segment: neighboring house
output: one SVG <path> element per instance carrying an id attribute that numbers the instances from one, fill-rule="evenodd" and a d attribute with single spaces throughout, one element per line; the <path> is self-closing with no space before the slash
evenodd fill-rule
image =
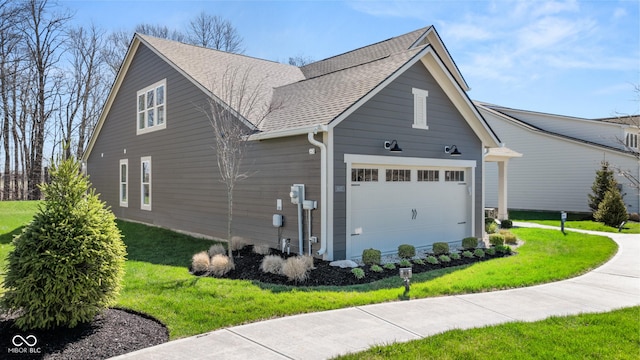
<path id="1" fill-rule="evenodd" d="M 514 150 L 526 154 L 523 158 L 508 164 L 509 188 L 508 192 L 509 208 L 516 209 L 590 212 L 587 195 L 592 192 L 591 187 L 602 161 L 606 159 L 612 167 L 627 171 L 640 180 L 640 165 L 638 157 L 639 116 L 632 116 L 604 119 L 584 119 L 515 109 L 484 103 L 475 103 L 483 116 L 504 143 Z M 640 206 L 640 198 L 637 187 L 633 187 L 623 176 L 616 176 L 630 213 L 637 213 Z M 497 170 L 494 164 L 489 164 L 486 173 L 486 202 L 488 206 L 497 205 L 497 195 L 494 190 L 498 177 Z"/>
<path id="2" fill-rule="evenodd" d="M 501 145 L 465 92 L 469 89 L 434 28 L 428 27 L 301 67 L 287 65 L 136 34 L 112 89 L 83 161 L 94 186 L 119 218 L 216 238 L 226 237 L 227 203 L 225 185 L 220 182 L 211 124 L 203 111 L 211 101 L 226 104 L 223 80 L 228 73 L 241 73 L 234 85 L 246 84 L 269 111 L 263 120 L 259 111 L 235 113 L 251 134 L 244 163 L 250 176 L 235 188 L 233 233 L 253 243 L 263 243 L 279 248 L 284 237 L 290 239 L 291 252 L 312 252 L 328 260 L 360 257 L 364 248 L 375 248 L 390 254 L 403 242 L 424 248 L 437 241 L 458 242 L 466 236 L 484 236 L 483 172 L 485 150 Z M 289 196 L 294 184 L 304 184 L 304 199 L 317 201 L 316 209 L 299 211 Z M 273 214 L 284 215 L 283 227 L 273 227 Z M 507 151 L 492 160 L 501 161 L 511 156 Z"/>

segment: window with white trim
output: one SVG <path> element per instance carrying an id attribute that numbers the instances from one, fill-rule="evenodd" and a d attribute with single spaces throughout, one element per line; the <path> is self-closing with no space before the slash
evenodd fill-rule
<path id="1" fill-rule="evenodd" d="M 445 182 L 464 182 L 465 175 L 465 171 L 463 170 L 446 170 L 445 173 Z"/>
<path id="2" fill-rule="evenodd" d="M 411 181 L 411 170 L 407 169 L 387 169 L 386 172 L 386 181 L 389 182 L 407 182 Z"/>
<path id="3" fill-rule="evenodd" d="M 164 79 L 148 87 L 137 92 L 137 107 L 136 134 L 138 135 L 166 128 L 166 79 Z"/>
<path id="4" fill-rule="evenodd" d="M 414 96 L 414 122 L 412 126 L 413 128 L 422 129 L 428 129 L 427 122 L 427 103 L 428 91 L 420 89 L 414 88 L 413 87 L 412 92 Z"/>
<path id="5" fill-rule="evenodd" d="M 439 170 L 417 170 L 417 181 L 420 182 L 438 182 L 439 180 Z"/>
<path id="6" fill-rule="evenodd" d="M 638 133 L 629 132 L 625 132 L 625 145 L 633 150 L 638 150 Z"/>
<path id="7" fill-rule="evenodd" d="M 128 159 L 121 159 L 119 163 L 120 170 L 119 171 L 119 203 L 121 207 L 128 207 Z"/>
<path id="8" fill-rule="evenodd" d="M 142 157 L 141 160 L 141 210 L 151 210 L 152 192 L 152 178 L 151 157 Z"/>
<path id="9" fill-rule="evenodd" d="M 352 182 L 378 182 L 378 169 L 370 168 L 352 168 Z"/>

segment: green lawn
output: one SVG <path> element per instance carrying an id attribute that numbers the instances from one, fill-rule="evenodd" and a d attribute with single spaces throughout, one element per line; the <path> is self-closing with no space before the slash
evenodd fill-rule
<path id="1" fill-rule="evenodd" d="M 602 314 L 586 314 L 564 317 L 553 317 L 533 323 L 517 322 L 467 330 L 454 330 L 420 340 L 386 346 L 377 346 L 360 353 L 347 355 L 337 358 L 344 360 L 365 359 L 369 360 L 384 359 L 530 359 L 638 359 L 640 355 L 640 307 L 633 307 Z"/>
<path id="2" fill-rule="evenodd" d="M 560 212 L 536 211 L 525 211 L 509 210 L 509 218 L 514 221 L 523 221 L 536 223 L 544 225 L 555 226 L 561 226 L 560 216 Z M 568 213 L 567 220 L 565 223 L 565 228 L 569 228 L 595 231 L 606 232 L 619 232 L 618 228 L 611 227 L 594 221 L 583 219 L 588 216 L 588 214 Z M 624 226 L 621 232 L 624 233 L 640 233 L 640 223 L 629 221 Z"/>
<path id="3" fill-rule="evenodd" d="M 243 281 L 194 277 L 188 273 L 187 267 L 193 254 L 208 248 L 213 242 L 143 225 L 119 221 L 118 225 L 124 235 L 128 250 L 125 279 L 118 306 L 150 314 L 167 325 L 172 339 L 198 334 L 229 326 L 282 316 L 397 300 L 403 298 L 402 281 L 396 277 L 370 284 L 337 288 L 299 288 L 291 286 L 277 286 Z M 461 267 L 413 275 L 410 298 L 418 298 L 520 287 L 563 279 L 581 274 L 608 260 L 617 251 L 617 245 L 609 238 L 572 233 L 564 235 L 558 231 L 531 229 L 513 229 L 526 243 L 517 249 L 518 255 Z M 0 202 L 0 222 L 5 230 L 0 235 L 0 247 L 1 263 L 11 248 L 7 235 L 29 221 L 36 207 L 33 203 L 20 204 Z M 19 215 L 11 210 L 23 207 Z"/>

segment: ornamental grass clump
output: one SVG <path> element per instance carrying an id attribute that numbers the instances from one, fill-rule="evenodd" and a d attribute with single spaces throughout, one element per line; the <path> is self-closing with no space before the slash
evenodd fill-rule
<path id="1" fill-rule="evenodd" d="M 455 252 L 450 254 L 450 258 L 453 260 L 459 260 L 461 257 L 460 253 Z"/>
<path id="2" fill-rule="evenodd" d="M 439 262 L 436 257 L 432 256 L 427 256 L 426 258 L 426 262 L 433 265 L 437 265 Z"/>
<path id="3" fill-rule="evenodd" d="M 474 254 L 470 251 L 467 250 L 462 252 L 462 256 L 466 258 L 473 258 L 473 256 Z"/>
<path id="4" fill-rule="evenodd" d="M 112 212 L 98 197 L 86 176 L 81 173 L 78 160 L 70 158 L 52 164 L 50 183 L 40 186 L 45 199 L 32 220 L 13 241 L 14 249 L 8 254 L 6 273 L 3 284 L 5 291 L 1 301 L 4 308 L 18 314 L 15 324 L 22 330 L 49 329 L 56 327 L 72 328 L 81 323 L 90 322 L 102 310 L 115 304 L 124 274 L 126 249 Z"/>
<path id="5" fill-rule="evenodd" d="M 208 253 L 209 257 L 212 257 L 219 254 L 223 255 L 227 254 L 227 251 L 223 245 L 219 244 L 214 244 L 209 248 Z"/>
<path id="6" fill-rule="evenodd" d="M 476 249 L 473 254 L 475 257 L 480 258 L 484 258 L 485 254 L 485 252 L 481 249 Z"/>
<path id="7" fill-rule="evenodd" d="M 393 263 L 387 263 L 383 265 L 384 270 L 385 269 L 392 270 L 396 269 L 396 265 Z"/>
<path id="8" fill-rule="evenodd" d="M 451 262 L 451 258 L 449 256 L 445 255 L 440 255 L 438 258 L 441 263 L 447 263 Z"/>
<path id="9" fill-rule="evenodd" d="M 218 254 L 211 257 L 209 271 L 213 276 L 218 277 L 222 277 L 235 268 L 234 263 L 227 255 Z"/>
<path id="10" fill-rule="evenodd" d="M 282 274 L 282 270 L 285 260 L 279 256 L 275 255 L 268 255 L 264 257 L 260 266 L 261 271 L 267 273 L 278 274 L 278 275 Z"/>
<path id="11" fill-rule="evenodd" d="M 208 253 L 204 251 L 203 251 L 193 255 L 192 260 L 192 271 L 195 273 L 200 273 L 205 272 L 209 270 L 210 262 L 210 258 Z"/>
<path id="12" fill-rule="evenodd" d="M 288 258 L 284 263 L 282 269 L 282 273 L 287 277 L 289 281 L 301 282 L 305 281 L 308 277 L 310 269 L 308 265 L 308 261 L 301 256 L 297 256 Z"/>
<path id="13" fill-rule="evenodd" d="M 373 272 L 379 273 L 383 272 L 383 268 L 379 265 L 375 264 L 370 267 L 370 270 Z"/>
<path id="14" fill-rule="evenodd" d="M 503 245 L 504 245 L 505 239 L 505 237 L 501 234 L 498 233 L 494 234 L 490 234 L 489 237 L 489 243 L 494 246 Z"/>
<path id="15" fill-rule="evenodd" d="M 363 269 L 361 268 L 353 268 L 351 271 L 355 278 L 359 280 L 364 278 L 365 277 L 365 273 Z"/>
<path id="16" fill-rule="evenodd" d="M 516 235 L 507 230 L 502 230 L 501 229 L 500 234 L 504 236 L 504 242 L 507 244 L 511 244 L 513 245 L 517 244 L 517 239 Z"/>
<path id="17" fill-rule="evenodd" d="M 413 265 L 410 260 L 406 259 L 401 259 L 398 264 L 399 266 L 404 267 L 412 267 Z"/>
<path id="18" fill-rule="evenodd" d="M 253 252 L 260 255 L 269 255 L 271 250 L 271 248 L 269 245 L 263 244 L 253 245 Z"/>

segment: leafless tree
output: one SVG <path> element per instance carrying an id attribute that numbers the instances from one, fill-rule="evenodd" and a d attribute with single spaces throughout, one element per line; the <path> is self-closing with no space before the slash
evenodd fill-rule
<path id="1" fill-rule="evenodd" d="M 42 180 L 43 158 L 46 125 L 54 110 L 56 93 L 58 89 L 54 86 L 51 80 L 55 75 L 55 66 L 59 62 L 61 49 L 63 44 L 64 26 L 71 17 L 69 14 L 52 14 L 47 11 L 47 0 L 30 0 L 27 5 L 28 9 L 28 14 L 23 26 L 24 41 L 31 65 L 35 70 L 35 86 L 34 90 L 35 104 L 32 120 L 33 125 L 31 131 L 29 143 L 33 147 L 29 158 L 28 189 L 30 199 L 39 199 L 41 194 L 38 186 Z"/>
<path id="2" fill-rule="evenodd" d="M 617 122 L 628 125 L 633 130 L 635 129 L 635 141 L 628 138 L 617 138 L 617 141 L 630 153 L 637 159 L 636 163 L 640 164 L 640 114 L 632 115 L 618 114 L 617 118 Z M 634 189 L 640 192 L 640 179 L 638 176 L 637 170 L 632 171 L 613 164 L 612 167 L 617 174 L 625 178 L 628 184 Z M 640 84 L 634 84 L 634 91 L 635 97 L 634 101 L 640 104 Z M 632 130 L 626 137 L 632 137 L 633 131 Z"/>
<path id="3" fill-rule="evenodd" d="M 135 32 L 138 33 L 171 40 L 177 41 L 184 42 L 186 37 L 182 32 L 176 30 L 172 30 L 167 27 L 168 26 L 162 25 L 143 24 L 138 24 L 135 29 Z"/>
<path id="4" fill-rule="evenodd" d="M 213 130 L 214 148 L 221 180 L 226 186 L 228 203 L 227 238 L 230 243 L 232 236 L 233 208 L 233 195 L 236 184 L 251 175 L 243 167 L 243 160 L 247 149 L 248 137 L 255 131 L 262 120 L 277 107 L 270 103 L 266 95 L 266 87 L 258 72 L 246 67 L 236 66 L 228 66 L 221 79 L 212 86 L 214 97 L 209 101 L 208 108 L 203 109 L 209 120 Z M 229 258 L 233 261 L 231 246 L 228 246 Z"/>
<path id="5" fill-rule="evenodd" d="M 103 45 L 101 52 L 103 58 L 111 72 L 110 79 L 115 79 L 126 54 L 132 38 L 132 34 L 129 32 L 124 30 L 121 30 L 110 33 L 107 37 L 107 41 Z"/>
<path id="6" fill-rule="evenodd" d="M 288 63 L 289 65 L 293 65 L 299 67 L 312 63 L 314 60 L 310 57 L 302 55 L 298 55 L 294 57 L 289 57 Z"/>
<path id="7" fill-rule="evenodd" d="M 192 44 L 232 53 L 243 53 L 242 43 L 243 41 L 236 28 L 232 25 L 230 21 L 226 20 L 219 16 L 215 16 L 202 12 L 192 20 L 191 20 L 187 28 L 187 40 Z"/>

